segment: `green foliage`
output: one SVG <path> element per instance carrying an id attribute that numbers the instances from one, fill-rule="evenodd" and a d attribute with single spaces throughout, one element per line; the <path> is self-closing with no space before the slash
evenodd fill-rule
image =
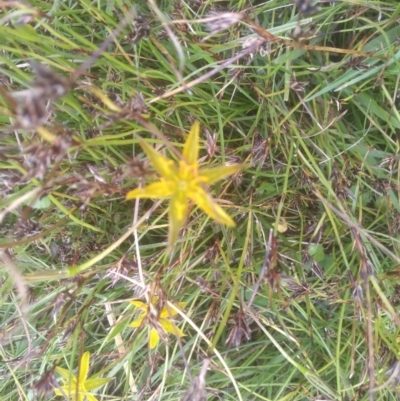
<path id="1" fill-rule="evenodd" d="M 58 372 L 66 379 L 87 376 L 88 367 L 75 368 L 91 354 L 91 381 L 107 385 L 95 391 L 97 400 L 157 399 L 167 401 L 193 398 L 197 388 L 204 400 L 204 380 L 209 400 L 394 400 L 398 399 L 399 311 L 400 220 L 399 191 L 399 6 L 398 1 L 350 1 L 305 3 L 315 14 L 300 14 L 291 1 L 101 1 L 57 1 L 33 0 L 29 2 L 3 2 L 0 23 L 0 108 L 0 275 L 1 401 L 57 398 L 53 390 L 62 384 Z M 185 185 L 205 174 L 196 184 L 213 202 L 197 209 L 192 196 L 185 196 L 172 235 L 168 203 L 131 193 L 132 188 L 147 188 L 174 170 Z M 142 314 L 135 317 L 131 302 L 142 308 Z M 207 373 L 201 370 L 205 358 L 211 359 Z M 154 331 L 149 348 L 148 328 Z M 223 22 L 226 29 L 216 33 Z"/>

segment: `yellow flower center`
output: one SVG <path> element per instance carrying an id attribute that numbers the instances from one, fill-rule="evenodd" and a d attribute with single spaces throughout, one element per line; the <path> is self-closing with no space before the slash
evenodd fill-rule
<path id="1" fill-rule="evenodd" d="M 190 181 L 184 180 L 179 180 L 177 189 L 178 191 L 187 192 L 188 190 L 190 185 Z"/>
<path id="2" fill-rule="evenodd" d="M 196 178 L 197 176 L 197 164 L 190 165 L 186 163 L 187 162 L 181 160 L 179 163 L 179 178 L 182 180 L 190 181 Z"/>

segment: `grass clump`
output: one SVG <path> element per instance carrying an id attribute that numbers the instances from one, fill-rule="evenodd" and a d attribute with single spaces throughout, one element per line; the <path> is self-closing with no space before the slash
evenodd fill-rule
<path id="1" fill-rule="evenodd" d="M 277 1 L 135 1 L 53 1 L 2 3 L 0 69 L 1 89 L 0 176 L 1 344 L 0 394 L 2 400 L 65 399 L 136 400 L 394 400 L 398 398 L 399 366 L 399 241 L 400 223 L 398 149 L 400 118 L 398 110 L 400 7 L 396 1 L 343 2 Z"/>

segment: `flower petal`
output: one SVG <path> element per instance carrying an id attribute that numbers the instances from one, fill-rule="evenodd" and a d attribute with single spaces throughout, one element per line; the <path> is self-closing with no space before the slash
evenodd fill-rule
<path id="1" fill-rule="evenodd" d="M 176 187 L 175 188 L 174 182 L 165 180 L 166 179 L 161 179 L 160 181 L 153 183 L 141 188 L 137 188 L 133 190 L 128 192 L 125 199 L 144 198 L 161 198 L 161 199 L 170 197 L 174 191 Z"/>
<path id="2" fill-rule="evenodd" d="M 101 378 L 99 379 L 88 379 L 84 384 L 86 390 L 89 391 L 97 388 L 102 386 L 106 384 L 111 380 L 113 379 L 109 378 Z"/>
<path id="3" fill-rule="evenodd" d="M 157 345 L 159 341 L 159 337 L 160 339 L 158 332 L 153 328 L 150 329 L 149 338 L 149 345 L 150 349 L 154 349 Z"/>
<path id="4" fill-rule="evenodd" d="M 75 382 L 76 384 L 76 377 L 68 370 L 57 366 L 55 369 L 63 378 L 67 383 L 71 382 Z"/>
<path id="5" fill-rule="evenodd" d="M 175 335 L 177 335 L 180 337 L 184 336 L 184 334 L 175 324 L 170 321 L 166 319 L 160 319 L 160 323 L 163 328 L 165 331 Z"/>
<path id="6" fill-rule="evenodd" d="M 160 318 L 165 318 L 172 317 L 178 314 L 178 312 L 171 307 L 169 308 L 167 304 L 162 310 L 160 313 Z M 179 302 L 175 304 L 173 304 L 175 307 L 181 310 L 185 308 L 186 304 L 186 302 Z"/>
<path id="7" fill-rule="evenodd" d="M 87 377 L 89 369 L 90 356 L 90 352 L 86 351 L 82 356 L 80 361 L 79 372 L 79 383 L 80 385 L 84 383 Z"/>
<path id="8" fill-rule="evenodd" d="M 57 388 L 54 388 L 54 391 L 56 395 L 61 396 L 63 395 L 61 391 Z"/>
<path id="9" fill-rule="evenodd" d="M 199 136 L 200 126 L 198 121 L 193 123 L 193 124 L 184 146 L 183 153 L 184 160 L 187 164 L 192 165 L 198 164 L 197 163 L 199 152 Z"/>
<path id="10" fill-rule="evenodd" d="M 185 191 L 178 191 L 172 196 L 169 207 L 169 234 L 168 243 L 170 248 L 173 247 L 178 237 L 179 232 L 185 221 L 187 214 L 188 203 L 187 202 L 187 195 Z"/>
<path id="11" fill-rule="evenodd" d="M 133 300 L 135 301 L 130 301 L 130 303 L 139 308 L 142 309 L 146 310 L 147 308 L 147 304 L 141 301 Z"/>
<path id="12" fill-rule="evenodd" d="M 194 189 L 192 188 L 188 195 L 199 207 L 201 209 L 213 219 L 218 222 L 226 225 L 230 227 L 234 227 L 235 223 L 229 215 L 215 202 L 211 196 L 206 193 L 199 185 L 198 187 Z"/>
<path id="13" fill-rule="evenodd" d="M 79 394 L 80 390 L 79 386 L 78 388 L 76 381 L 75 383 L 71 383 L 71 386 L 69 383 L 66 385 L 60 386 L 60 389 L 56 388 L 54 388 L 56 395 L 66 396 L 69 397 L 74 397 L 74 398 Z"/>
<path id="14" fill-rule="evenodd" d="M 182 310 L 186 307 L 187 303 L 185 302 L 177 302 L 179 303 L 174 303 L 174 306 L 181 310 Z"/>
<path id="15" fill-rule="evenodd" d="M 145 314 L 141 314 L 143 315 L 140 315 L 138 319 L 135 320 L 127 326 L 134 328 L 140 327 L 146 315 Z"/>
<path id="16" fill-rule="evenodd" d="M 200 170 L 199 175 L 201 180 L 208 185 L 212 184 L 229 176 L 243 169 L 247 165 L 241 164 L 233 165 L 225 166 L 209 169 Z"/>
<path id="17" fill-rule="evenodd" d="M 150 160 L 151 163 L 159 174 L 163 177 L 167 179 L 171 180 L 175 179 L 178 175 L 178 170 L 175 164 L 172 160 L 165 158 L 161 153 L 157 151 L 151 146 L 147 144 L 147 142 L 140 138 L 139 140 L 140 145 Z"/>
<path id="18" fill-rule="evenodd" d="M 70 386 L 61 386 L 61 388 L 63 391 L 62 393 L 61 390 L 57 388 L 54 388 L 54 391 L 56 395 L 61 396 L 65 396 L 70 397 L 76 394 L 74 389 L 71 393 L 72 388 L 71 390 L 69 387 Z"/>
<path id="19" fill-rule="evenodd" d="M 85 397 L 90 401 L 98 401 L 96 397 L 91 394 L 86 394 L 85 392 Z"/>

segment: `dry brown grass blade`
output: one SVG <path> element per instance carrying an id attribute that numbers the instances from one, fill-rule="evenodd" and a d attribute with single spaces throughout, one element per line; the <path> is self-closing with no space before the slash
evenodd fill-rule
<path id="1" fill-rule="evenodd" d="M 373 335 L 374 337 L 372 322 L 372 311 L 371 296 L 369 282 L 369 277 L 372 273 L 369 268 L 367 258 L 365 254 L 365 250 L 360 236 L 354 227 L 351 230 L 357 248 L 360 256 L 360 270 L 359 274 L 361 275 L 364 285 L 364 289 L 366 294 L 367 314 L 366 319 L 368 350 L 368 356 L 367 361 L 369 380 L 369 397 L 370 401 L 374 401 L 375 374 L 374 369 L 374 342 Z"/>
<path id="2" fill-rule="evenodd" d="M 372 57 L 372 55 L 368 53 L 356 50 L 350 49 L 346 49 L 331 47 L 320 46 L 306 45 L 294 40 L 290 41 L 282 39 L 272 34 L 266 30 L 261 27 L 249 18 L 245 16 L 244 20 L 251 25 L 258 35 L 266 39 L 270 42 L 278 42 L 290 47 L 297 49 L 321 51 L 334 53 L 345 54 L 349 54 L 358 57 L 363 57 L 365 58 Z"/>
<path id="3" fill-rule="evenodd" d="M 215 68 L 198 78 L 188 83 L 184 83 L 179 87 L 173 90 L 167 92 L 150 100 L 149 103 L 154 103 L 162 99 L 168 98 L 189 89 L 213 76 L 236 61 L 251 53 L 267 42 L 277 42 L 296 49 L 320 51 L 343 54 L 348 54 L 357 57 L 365 57 L 363 58 L 373 57 L 371 54 L 356 50 L 319 46 L 305 45 L 293 40 L 294 41 L 288 41 L 277 37 L 261 27 L 249 18 L 245 16 L 241 15 L 241 19 L 248 23 L 259 36 L 255 39 L 253 43 L 234 56 L 225 61 Z M 190 21 L 182 20 L 184 22 L 188 23 Z"/>
<path id="4" fill-rule="evenodd" d="M 193 379 L 189 388 L 185 394 L 180 401 L 207 401 L 207 394 L 205 386 L 205 378 L 208 367 L 210 363 L 210 359 L 204 359 L 200 374 Z"/>

